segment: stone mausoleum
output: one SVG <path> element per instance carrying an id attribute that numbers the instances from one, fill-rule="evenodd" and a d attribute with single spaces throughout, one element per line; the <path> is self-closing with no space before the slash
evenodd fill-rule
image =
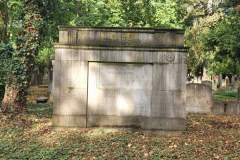
<path id="1" fill-rule="evenodd" d="M 54 87 L 53 91 L 54 101 L 54 108 L 52 121 L 53 126 L 62 127 L 136 127 L 144 129 L 157 130 L 173 130 L 178 131 L 185 130 L 186 126 L 185 120 L 186 116 L 186 74 L 187 50 L 184 46 L 183 30 L 144 28 L 111 28 L 89 27 L 65 27 L 63 26 L 59 28 L 59 43 L 55 45 L 55 52 Z"/>

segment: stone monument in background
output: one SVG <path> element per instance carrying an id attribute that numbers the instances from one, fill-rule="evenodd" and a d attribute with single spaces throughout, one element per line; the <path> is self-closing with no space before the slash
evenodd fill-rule
<path id="1" fill-rule="evenodd" d="M 135 28 L 99 28 L 77 27 L 60 27 L 59 43 L 55 45 L 55 63 L 53 80 L 54 86 L 53 94 L 54 102 L 54 108 L 52 122 L 53 126 L 66 127 L 92 127 L 99 126 L 122 127 L 139 127 L 144 129 L 165 130 L 185 130 L 186 126 L 185 120 L 186 116 L 186 88 L 187 54 L 188 50 L 184 46 L 183 30 Z"/>

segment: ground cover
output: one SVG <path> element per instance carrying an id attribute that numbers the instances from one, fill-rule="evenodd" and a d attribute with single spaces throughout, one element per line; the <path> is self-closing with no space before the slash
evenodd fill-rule
<path id="1" fill-rule="evenodd" d="M 223 88 L 221 89 L 219 89 L 213 92 L 213 97 L 215 100 L 226 101 L 226 102 L 231 101 L 236 101 L 237 99 L 237 89 L 227 88 L 229 89 Z"/>
<path id="2" fill-rule="evenodd" d="M 32 94 L 32 103 L 29 103 L 27 113 L 18 115 L 13 114 L 7 115 L 0 114 L 0 159 L 87 159 L 226 159 L 240 159 L 240 116 L 201 114 L 189 114 L 187 117 L 187 130 L 183 135 L 171 136 L 154 135 L 149 133 L 135 132 L 118 132 L 110 133 L 101 128 L 94 131 L 74 129 L 68 130 L 56 130 L 51 127 L 52 104 L 34 104 L 34 97 Z"/>

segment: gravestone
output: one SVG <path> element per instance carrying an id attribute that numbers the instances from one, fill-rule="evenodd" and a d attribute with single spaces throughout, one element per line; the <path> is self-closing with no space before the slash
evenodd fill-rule
<path id="1" fill-rule="evenodd" d="M 49 72 L 48 68 L 46 68 L 44 69 L 43 80 L 43 85 L 48 85 L 49 81 Z"/>
<path id="2" fill-rule="evenodd" d="M 224 84 L 225 82 L 225 87 L 228 88 L 230 84 L 230 78 L 229 80 L 228 76 L 225 77 L 225 81 Z"/>
<path id="3" fill-rule="evenodd" d="M 234 88 L 237 89 L 240 87 L 239 78 L 237 77 L 234 83 Z"/>
<path id="4" fill-rule="evenodd" d="M 218 76 L 214 75 L 212 75 L 212 90 L 217 90 L 218 78 Z"/>
<path id="5" fill-rule="evenodd" d="M 31 76 L 31 83 L 30 81 L 31 86 L 34 86 L 43 84 L 43 78 L 44 74 L 39 71 L 40 70 L 36 68 L 36 70 L 35 68 Z"/>
<path id="6" fill-rule="evenodd" d="M 53 126 L 62 127 L 95 127 L 99 126 L 122 127 L 139 127 L 144 129 L 165 130 L 185 130 L 186 126 L 185 122 L 186 114 L 185 106 L 186 104 L 186 87 L 187 55 L 188 49 L 184 47 L 183 30 L 135 28 L 131 28 L 67 27 L 60 27 L 59 44 L 55 44 L 55 63 L 53 79 L 54 86 L 53 90 L 54 106 L 52 122 Z"/>
<path id="7" fill-rule="evenodd" d="M 201 83 L 206 85 L 210 87 L 212 90 L 213 86 L 212 81 L 204 80 L 206 81 L 202 81 Z"/>
<path id="8" fill-rule="evenodd" d="M 210 113 L 213 105 L 212 90 L 210 86 L 205 84 L 194 83 L 190 83 L 188 84 L 187 84 L 186 105 L 186 109 L 188 113 Z"/>
<path id="9" fill-rule="evenodd" d="M 208 74 L 208 70 L 205 68 L 203 68 L 203 74 L 202 81 L 210 81 L 211 78 Z"/>
<path id="10" fill-rule="evenodd" d="M 223 78 L 222 80 L 222 74 L 219 74 L 218 79 L 218 83 L 219 87 L 222 87 L 223 86 L 222 82 Z"/>
<path id="11" fill-rule="evenodd" d="M 49 96 L 49 100 L 52 101 L 53 101 L 53 86 L 54 88 L 53 77 L 54 70 L 55 66 L 54 68 L 55 63 L 54 56 L 52 56 L 50 57 L 51 61 L 51 65 L 49 75 L 48 90 Z"/>

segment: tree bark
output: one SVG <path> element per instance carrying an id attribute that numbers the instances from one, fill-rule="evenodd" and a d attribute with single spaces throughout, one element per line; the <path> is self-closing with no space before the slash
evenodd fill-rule
<path id="1" fill-rule="evenodd" d="M 10 73 L 6 76 L 7 82 L 5 89 L 5 93 L 4 98 L 2 104 L 2 112 L 22 112 L 26 111 L 27 90 L 28 90 L 34 66 L 35 66 L 35 57 L 37 56 L 39 49 L 41 40 L 41 32 L 43 28 L 42 24 L 43 20 L 40 13 L 39 4 L 37 4 L 41 2 L 34 0 L 25 0 L 24 3 L 26 10 L 24 13 L 24 21 L 23 32 L 19 34 L 18 38 L 16 42 L 16 50 L 14 51 L 12 63 Z"/>
<path id="2" fill-rule="evenodd" d="M 18 87 L 13 84 L 7 84 L 5 88 L 5 93 L 4 98 L 2 104 L 2 111 L 3 113 L 16 112 L 22 112 L 26 111 L 25 104 L 26 99 L 23 99 L 27 96 L 23 96 L 24 92 L 20 91 L 22 90 L 18 88 Z"/>
<path id="3" fill-rule="evenodd" d="M 8 25 L 9 20 L 8 11 L 8 3 L 7 5 L 8 0 L 5 0 L 1 3 L 3 3 L 3 10 L 1 11 L 3 23 L 2 34 L 1 38 L 2 36 L 2 42 L 7 43 L 8 39 L 7 27 Z"/>

